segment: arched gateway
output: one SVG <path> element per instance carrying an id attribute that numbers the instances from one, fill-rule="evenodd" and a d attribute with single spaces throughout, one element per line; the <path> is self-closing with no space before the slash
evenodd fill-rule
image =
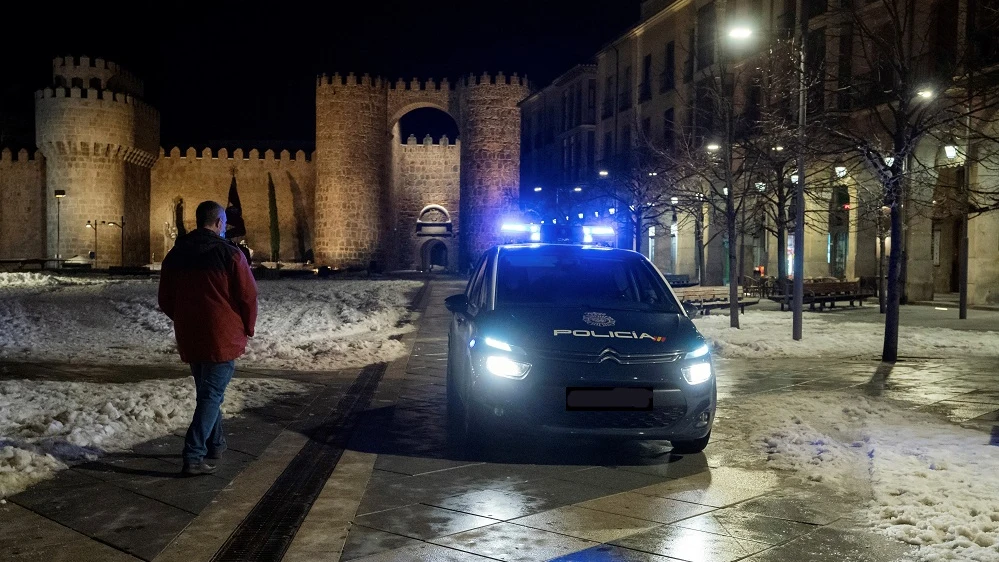
<path id="1" fill-rule="evenodd" d="M 392 267 L 405 263 L 412 255 L 401 255 L 401 237 L 409 238 L 414 232 L 401 232 L 401 222 L 417 227 L 412 221 L 400 221 L 400 214 L 416 215 L 421 209 L 402 208 L 394 185 L 393 168 L 393 134 L 399 119 L 408 112 L 421 107 L 434 107 L 451 115 L 459 128 L 460 189 L 458 209 L 450 201 L 422 201 L 426 204 L 436 204 L 448 209 L 459 249 L 457 261 L 448 267 L 461 270 L 484 250 L 499 241 L 497 225 L 505 213 L 516 213 L 519 193 L 520 121 L 519 103 L 530 93 L 526 79 L 516 76 L 467 76 L 454 85 L 444 82 L 396 81 L 393 85 L 379 78 L 332 75 L 318 78 L 316 94 L 316 127 L 315 254 L 317 263 L 342 268 L 367 267 L 371 262 L 388 263 Z"/>

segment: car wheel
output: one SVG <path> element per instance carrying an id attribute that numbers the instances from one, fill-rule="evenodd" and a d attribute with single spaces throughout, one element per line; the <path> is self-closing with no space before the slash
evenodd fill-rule
<path id="1" fill-rule="evenodd" d="M 700 439 L 688 440 L 680 440 L 670 441 L 672 448 L 671 452 L 679 454 L 693 454 L 702 452 L 709 442 L 710 436 L 710 432 Z"/>

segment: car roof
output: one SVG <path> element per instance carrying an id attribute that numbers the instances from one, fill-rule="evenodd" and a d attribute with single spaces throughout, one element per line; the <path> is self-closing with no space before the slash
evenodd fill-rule
<path id="1" fill-rule="evenodd" d="M 509 244 L 497 246 L 496 250 L 504 252 L 533 252 L 551 255 L 599 255 L 606 257 L 629 258 L 642 257 L 642 254 L 631 250 L 592 245 L 564 244 L 536 243 L 527 243 L 523 244 Z"/>

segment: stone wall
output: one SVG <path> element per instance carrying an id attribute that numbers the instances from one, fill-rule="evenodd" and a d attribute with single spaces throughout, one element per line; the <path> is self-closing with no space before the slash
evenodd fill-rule
<path id="1" fill-rule="evenodd" d="M 103 90 L 55 87 L 37 91 L 35 97 L 36 141 L 46 160 L 46 192 L 50 193 L 57 189 L 66 190 L 66 196 L 61 203 L 61 252 L 64 257 L 86 256 L 92 251 L 96 252 L 96 268 L 122 264 L 122 233 L 113 226 L 102 226 L 95 229 L 85 227 L 87 222 L 107 222 L 125 220 L 128 229 L 125 233 L 125 265 L 148 264 L 148 248 L 147 214 L 140 209 L 148 208 L 149 170 L 156 158 L 159 133 L 159 116 L 157 111 L 133 96 Z M 47 255 L 56 255 L 57 210 L 55 205 L 47 205 Z"/>
<path id="2" fill-rule="evenodd" d="M 452 233 L 459 233 L 460 163 L 460 141 L 450 145 L 447 136 L 441 138 L 439 144 L 434 144 L 429 134 L 419 145 L 415 136 L 410 135 L 406 143 L 393 146 L 392 158 L 394 225 L 394 234 L 389 244 L 394 253 L 394 266 L 403 269 L 420 269 L 423 265 L 423 247 L 432 238 L 441 240 L 448 249 L 448 266 L 454 268 L 457 258 L 457 239 L 453 237 L 435 237 L 417 236 L 416 224 L 422 210 L 429 205 L 439 205 L 448 211 L 452 224 Z"/>
<path id="3" fill-rule="evenodd" d="M 254 262 L 270 261 L 271 255 L 268 187 L 270 180 L 274 182 L 280 234 L 280 260 L 285 261 L 302 261 L 308 251 L 313 249 L 312 230 L 314 225 L 315 173 L 313 162 L 301 150 L 293 157 L 285 150 L 276 159 L 273 150 L 265 151 L 262 158 L 255 148 L 245 158 L 242 149 L 236 149 L 231 156 L 224 148 L 215 155 L 207 148 L 200 155 L 192 148 L 188 148 L 182 157 L 180 148 L 173 148 L 168 155 L 163 154 L 152 169 L 150 208 L 148 222 L 150 234 L 149 249 L 154 261 L 160 261 L 173 243 L 169 229 L 175 226 L 175 209 L 177 202 L 183 201 L 183 227 L 187 232 L 196 228 L 195 209 L 203 200 L 213 200 L 226 207 L 231 182 L 234 173 L 247 232 L 245 240 L 254 253 Z"/>
<path id="4" fill-rule="evenodd" d="M 378 242 L 383 229 L 382 212 L 387 202 L 386 168 L 388 163 L 387 96 L 383 80 L 351 75 L 345 76 L 321 77 L 316 89 L 316 173 L 315 206 L 317 220 L 315 224 L 315 254 L 317 263 L 339 268 L 366 268 L 371 261 L 385 260 Z"/>
<path id="5" fill-rule="evenodd" d="M 493 78 L 488 75 L 466 77 L 459 90 L 459 124 L 461 135 L 461 214 L 463 218 L 459 270 L 470 268 L 483 251 L 502 240 L 499 234 L 499 227 L 504 216 L 518 214 L 520 167 L 520 128 L 521 124 L 519 104 L 529 93 L 527 82 L 518 76 L 506 77 L 501 72 Z"/>
<path id="6" fill-rule="evenodd" d="M 37 151 L 31 158 L 26 150 L 19 151 L 15 159 L 7 148 L 0 152 L 0 258 L 33 258 L 46 257 L 45 244 L 45 158 Z"/>

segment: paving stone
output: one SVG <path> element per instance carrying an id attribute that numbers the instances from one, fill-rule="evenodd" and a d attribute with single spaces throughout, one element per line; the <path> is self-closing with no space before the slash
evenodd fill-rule
<path id="1" fill-rule="evenodd" d="M 537 514 L 512 520 L 509 522 L 516 524 L 558 533 L 596 542 L 607 542 L 656 527 L 657 523 L 632 517 L 575 506 L 566 506 Z"/>
<path id="2" fill-rule="evenodd" d="M 665 524 L 674 522 L 712 511 L 712 507 L 663 498 L 647 496 L 629 492 L 618 494 L 580 503 L 578 506 Z"/>
<path id="3" fill-rule="evenodd" d="M 729 562 L 766 549 L 769 545 L 675 526 L 660 526 L 649 531 L 610 541 L 614 545 L 657 554 L 691 562 Z M 810 560 L 807 558 L 790 558 L 786 560 Z"/>
<path id="4" fill-rule="evenodd" d="M 426 505 L 416 504 L 362 516 L 355 519 L 357 524 L 409 537 L 423 540 L 448 535 L 494 523 L 496 520 Z"/>
<path id="5" fill-rule="evenodd" d="M 737 507 L 722 509 L 673 523 L 675 526 L 755 541 L 772 545 L 780 544 L 814 530 L 815 525 L 774 518 L 743 510 Z"/>
<path id="6" fill-rule="evenodd" d="M 545 560 L 597 546 L 597 543 L 547 531 L 509 523 L 497 523 L 469 531 L 434 540 L 434 543 L 495 559 L 513 562 L 530 562 Z"/>
<path id="7" fill-rule="evenodd" d="M 785 562 L 791 560 L 799 560 L 813 562 L 892 562 L 907 559 L 916 549 L 911 546 L 867 531 L 825 528 L 819 528 L 789 542 L 748 558 L 746 562 Z"/>
<path id="8" fill-rule="evenodd" d="M 13 501 L 61 524 L 142 558 L 151 559 L 163 549 L 193 518 L 192 514 L 108 483 L 103 482 L 92 486 L 35 491 L 30 489 L 13 497 Z"/>
<path id="9" fill-rule="evenodd" d="M 505 490 L 516 492 L 526 496 L 537 498 L 543 501 L 545 509 L 551 509 L 613 494 L 615 492 L 598 486 L 582 486 L 575 482 L 553 478 L 540 479 L 504 487 Z"/>
<path id="10" fill-rule="evenodd" d="M 411 545 L 421 544 L 421 541 L 412 538 L 368 527 L 354 523 L 349 530 L 341 555 L 341 561 L 351 560 Z"/>
<path id="11" fill-rule="evenodd" d="M 620 492 L 628 491 L 659 483 L 665 482 L 666 478 L 661 476 L 646 474 L 606 467 L 597 467 L 556 476 L 554 478 L 590 485 L 595 485 L 605 489 Z"/>
<path id="12" fill-rule="evenodd" d="M 547 562 L 676 562 L 677 559 L 606 544 L 602 544 L 588 549 L 551 559 Z"/>
<path id="13" fill-rule="evenodd" d="M 545 500 L 540 499 L 513 492 L 501 490 L 480 490 L 449 497 L 431 504 L 442 508 L 499 520 L 507 520 L 525 516 L 544 511 Z"/>
<path id="14" fill-rule="evenodd" d="M 438 545 L 423 543 L 417 545 L 389 551 L 362 558 L 354 559 L 358 562 L 390 562 L 409 561 L 432 562 L 484 562 L 496 559 L 483 557 L 475 554 Z"/>
<path id="15" fill-rule="evenodd" d="M 809 495 L 804 494 L 788 496 L 781 495 L 759 497 L 738 505 L 740 511 L 760 514 L 770 517 L 815 525 L 826 525 L 841 517 L 851 508 L 847 505 L 825 501 L 816 495 Z"/>

